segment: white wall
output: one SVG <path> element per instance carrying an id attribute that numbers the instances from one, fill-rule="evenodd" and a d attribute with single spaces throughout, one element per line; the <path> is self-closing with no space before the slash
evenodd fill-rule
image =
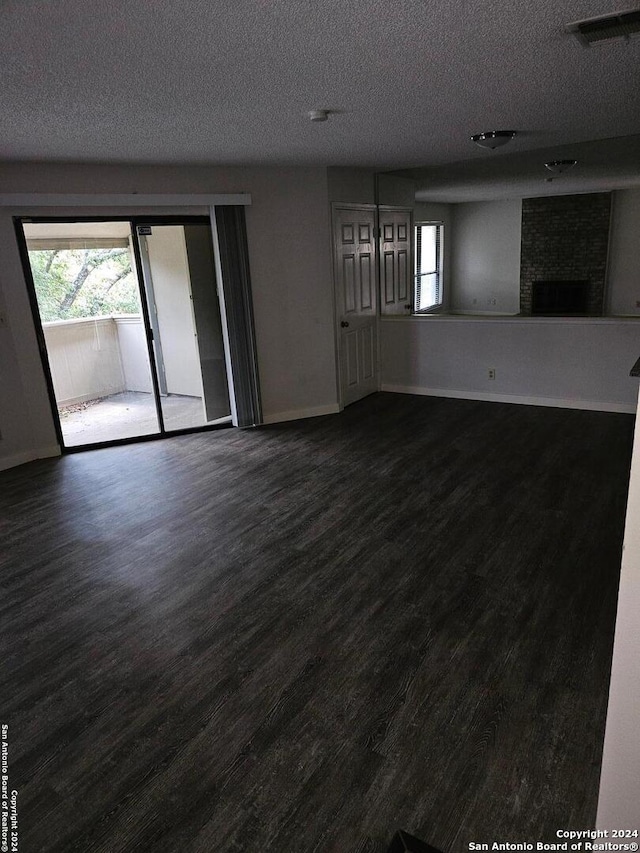
<path id="1" fill-rule="evenodd" d="M 153 390 L 151 372 L 144 325 L 141 317 L 114 317 L 114 323 L 117 330 L 121 361 L 124 377 L 125 389 L 129 391 L 152 393 Z"/>
<path id="2" fill-rule="evenodd" d="M 640 595 L 640 431 L 636 418 L 636 424 L 627 510 L 613 655 L 613 659 L 600 785 L 600 791 L 596 824 L 599 829 L 640 829 Z"/>
<path id="3" fill-rule="evenodd" d="M 146 238 L 162 351 L 168 393 L 198 397 L 202 396 L 202 387 L 188 271 L 184 232 L 183 226 L 153 226 L 151 235 Z"/>
<path id="4" fill-rule="evenodd" d="M 520 258 L 522 203 L 521 199 L 464 203 L 452 205 L 452 220 L 450 279 L 450 310 L 493 312 L 516 314 L 520 311 Z"/>
<path id="5" fill-rule="evenodd" d="M 386 173 L 381 173 L 377 175 L 378 185 L 378 201 L 380 205 L 389 205 L 412 208 L 415 203 L 415 198 L 416 182 L 409 178 Z"/>
<path id="6" fill-rule="evenodd" d="M 414 220 L 416 223 L 434 221 L 441 221 L 446 225 L 451 225 L 452 219 L 452 205 L 443 203 L 417 202 L 414 206 Z"/>
<path id="7" fill-rule="evenodd" d="M 386 319 L 380 323 L 381 359 L 383 389 L 446 396 L 616 411 L 635 411 L 637 381 L 629 377 L 629 370 L 640 354 L 640 325 L 634 320 L 598 318 L 562 319 L 434 316 L 435 317 Z M 489 367 L 497 371 L 494 381 L 488 378 Z"/>
<path id="8" fill-rule="evenodd" d="M 320 411 L 337 411 L 337 403 L 327 169 L 313 168 L 99 166 L 51 164 L 0 164 L 0 183 L 4 193 L 212 193 L 251 192 L 253 203 L 246 211 L 249 253 L 263 410 L 267 420 L 303 416 Z M 57 443 L 11 216 L 43 213 L 36 206 L 19 210 L 0 210 L 0 255 L 4 260 L 0 281 L 0 298 L 5 304 L 6 324 L 0 324 L 0 353 L 4 356 L 0 386 L 0 465 L 54 453 Z M 82 215 L 100 215 L 165 213 L 147 208 L 120 210 L 83 208 Z M 46 215 L 74 215 L 77 211 L 47 208 Z M 176 212 L 207 213 L 204 208 Z"/>
<path id="9" fill-rule="evenodd" d="M 121 360 L 116 323 L 111 317 L 92 317 L 94 318 L 56 321 L 43 324 L 43 328 L 52 379 L 58 406 L 69 405 L 125 391 L 125 383 Z"/>
<path id="10" fill-rule="evenodd" d="M 346 167 L 328 167 L 327 172 L 329 201 L 353 204 L 375 204 L 375 173 L 371 170 Z"/>
<path id="11" fill-rule="evenodd" d="M 640 307 L 636 304 L 640 299 L 640 255 L 638 251 L 640 240 L 640 188 L 615 191 L 613 197 L 608 272 L 608 313 L 616 315 L 640 315 Z"/>

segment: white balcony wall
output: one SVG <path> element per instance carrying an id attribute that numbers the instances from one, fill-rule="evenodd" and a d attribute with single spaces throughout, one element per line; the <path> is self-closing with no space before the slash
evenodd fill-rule
<path id="1" fill-rule="evenodd" d="M 120 350 L 120 355 L 124 378 L 125 390 L 152 393 L 152 382 L 144 327 L 141 317 L 137 316 L 113 317 L 116 327 Z"/>
<path id="2" fill-rule="evenodd" d="M 125 384 L 116 325 L 112 317 L 94 317 L 84 319 L 57 321 L 43 324 L 54 388 L 58 405 L 69 405 L 124 391 Z"/>
<path id="3" fill-rule="evenodd" d="M 64 406 L 112 395 L 126 390 L 152 392 L 152 385 L 143 324 L 139 316 L 122 317 L 96 317 L 43 323 L 43 327 L 55 393 L 58 406 Z"/>

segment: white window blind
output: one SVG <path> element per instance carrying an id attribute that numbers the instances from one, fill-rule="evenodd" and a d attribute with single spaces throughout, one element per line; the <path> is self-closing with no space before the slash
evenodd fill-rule
<path id="1" fill-rule="evenodd" d="M 415 311 L 419 312 L 428 310 L 442 304 L 443 295 L 442 274 L 443 223 L 419 223 L 415 227 Z"/>

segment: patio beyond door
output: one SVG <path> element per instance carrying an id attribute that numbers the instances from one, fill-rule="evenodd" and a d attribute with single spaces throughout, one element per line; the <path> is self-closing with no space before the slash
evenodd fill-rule
<path id="1" fill-rule="evenodd" d="M 223 337 L 209 221 L 191 219 L 143 223 L 136 220 L 90 221 L 43 221 L 22 223 L 28 256 L 41 345 L 49 375 L 61 440 L 65 449 L 94 446 L 226 423 L 231 420 Z"/>

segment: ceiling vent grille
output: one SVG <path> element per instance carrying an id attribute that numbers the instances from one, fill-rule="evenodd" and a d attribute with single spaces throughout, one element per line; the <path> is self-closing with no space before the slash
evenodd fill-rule
<path id="1" fill-rule="evenodd" d="M 566 25 L 566 30 L 577 38 L 584 47 L 588 47 L 592 44 L 612 39 L 623 38 L 627 40 L 632 36 L 640 33 L 640 8 L 626 12 L 622 12 L 590 19 Z"/>

